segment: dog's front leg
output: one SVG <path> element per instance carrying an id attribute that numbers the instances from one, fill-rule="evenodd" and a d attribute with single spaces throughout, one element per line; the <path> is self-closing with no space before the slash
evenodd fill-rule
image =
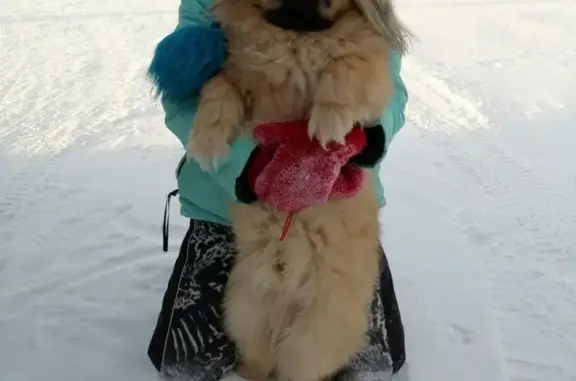
<path id="1" fill-rule="evenodd" d="M 316 138 L 324 147 L 331 141 L 343 143 L 346 135 L 350 132 L 357 123 L 361 125 L 372 122 L 383 112 L 389 98 L 391 88 L 391 84 L 387 61 L 377 57 L 363 57 L 351 55 L 336 59 L 322 74 L 319 85 L 315 94 L 314 103 L 311 111 L 308 129 L 311 138 Z"/>
<path id="2" fill-rule="evenodd" d="M 208 169 L 211 163 L 216 168 L 219 161 L 228 153 L 229 143 L 233 140 L 243 121 L 244 113 L 244 105 L 239 91 L 228 81 L 224 75 L 220 73 L 207 82 L 202 89 L 196 116 L 189 138 L 187 152 L 188 158 L 196 160 L 202 169 Z"/>

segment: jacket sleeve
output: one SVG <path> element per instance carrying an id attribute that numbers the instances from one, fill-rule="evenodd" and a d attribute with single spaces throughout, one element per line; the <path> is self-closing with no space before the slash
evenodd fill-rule
<path id="1" fill-rule="evenodd" d="M 213 20 L 210 14 L 210 8 L 212 4 L 212 0 L 181 0 L 179 6 L 178 23 L 178 27 L 195 26 L 208 26 L 212 24 Z"/>
<path id="2" fill-rule="evenodd" d="M 382 115 L 375 124 L 366 129 L 366 138 L 367 144 L 363 151 L 351 158 L 350 162 L 359 166 L 379 170 L 379 165 L 386 154 L 390 143 L 405 123 L 405 116 L 404 114 L 407 102 L 407 92 L 400 73 L 401 69 L 401 56 L 397 54 L 393 54 L 390 58 L 390 69 L 393 80 L 393 85 L 394 93 L 389 105 Z"/>
<path id="3" fill-rule="evenodd" d="M 220 163 L 218 167 L 207 171 L 207 172 L 226 192 L 232 198 L 236 199 L 235 192 L 236 178 L 241 174 L 256 144 L 250 137 L 242 136 L 236 139 L 232 144 L 228 154 Z M 165 123 L 168 128 L 180 141 L 185 150 L 186 149 L 188 140 L 188 135 L 192 127 L 193 121 L 195 117 L 197 108 L 197 98 L 192 98 L 184 101 L 176 101 L 163 99 L 162 102 L 165 113 Z M 188 162 L 184 165 L 198 165 L 193 162 Z"/>
<path id="4" fill-rule="evenodd" d="M 408 95 L 407 90 L 401 75 L 401 68 L 402 58 L 400 54 L 394 52 L 391 56 L 390 61 L 390 68 L 393 79 L 394 90 L 394 94 L 389 105 L 380 119 L 379 124 L 383 127 L 385 136 L 385 152 L 387 152 L 390 144 L 393 139 L 405 124 L 405 111 L 408 100 Z"/>
<path id="5" fill-rule="evenodd" d="M 214 179 L 231 197 L 235 197 L 234 191 L 236 178 L 240 175 L 250 155 L 256 144 L 251 138 L 242 136 L 234 141 L 227 156 L 221 160 L 218 167 L 207 171 Z M 186 150 L 189 135 L 198 108 L 198 97 L 192 97 L 182 100 L 169 99 L 162 96 L 162 104 L 165 115 L 165 125 L 180 141 L 182 145 Z M 189 26 L 204 26 L 209 27 L 213 22 L 210 16 L 210 11 L 211 0 L 181 0 L 179 8 L 179 19 L 177 29 Z M 185 165 L 197 165 L 194 163 L 188 163 Z"/>

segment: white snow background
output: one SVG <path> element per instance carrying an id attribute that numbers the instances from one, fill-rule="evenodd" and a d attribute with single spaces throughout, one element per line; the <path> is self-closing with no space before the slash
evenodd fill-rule
<path id="1" fill-rule="evenodd" d="M 402 71 L 410 94 L 406 125 L 394 142 L 383 169 L 388 205 L 383 212 L 383 243 L 390 258 L 407 333 L 409 372 L 412 381 L 576 381 L 576 1 L 568 0 L 397 0 L 399 14 L 418 37 Z M 0 381 L 149 381 L 157 377 L 145 353 L 186 223 L 172 204 L 171 252 L 161 253 L 161 223 L 165 194 L 175 187 L 174 169 L 183 149 L 163 125 L 163 116 L 144 74 L 156 43 L 175 26 L 177 1 L 129 0 L 0 0 Z"/>

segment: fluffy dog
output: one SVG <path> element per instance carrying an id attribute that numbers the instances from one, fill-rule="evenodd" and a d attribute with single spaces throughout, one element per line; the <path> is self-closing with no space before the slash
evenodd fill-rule
<path id="1" fill-rule="evenodd" d="M 250 132 L 252 127 L 263 122 L 309 119 L 308 133 L 325 145 L 332 141 L 341 142 L 356 123 L 366 125 L 378 119 L 391 97 L 392 85 L 388 65 L 391 49 L 404 50 L 405 32 L 397 19 L 389 0 L 224 0 L 216 0 L 213 11 L 228 40 L 229 55 L 220 73 L 207 82 L 202 89 L 195 124 L 189 139 L 188 154 L 206 168 L 227 153 L 228 144 L 239 134 Z M 237 344 L 240 357 L 239 373 L 250 380 L 263 380 L 274 374 L 283 381 L 317 381 L 329 377 L 345 365 L 363 347 L 368 321 L 369 304 L 373 293 L 380 262 L 378 209 L 372 175 L 368 171 L 361 192 L 353 197 L 307 208 L 294 216 L 291 229 L 285 242 L 279 239 L 286 215 L 259 203 L 232 205 L 231 215 L 239 253 L 227 286 L 224 309 L 226 331 Z"/>

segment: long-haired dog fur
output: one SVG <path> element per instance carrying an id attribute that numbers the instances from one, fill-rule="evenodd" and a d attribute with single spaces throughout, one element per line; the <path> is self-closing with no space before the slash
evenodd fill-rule
<path id="1" fill-rule="evenodd" d="M 393 89 L 388 63 L 392 49 L 404 52 L 407 33 L 397 19 L 389 0 L 216 0 L 213 11 L 228 40 L 229 55 L 220 73 L 203 86 L 195 122 L 190 137 L 188 154 L 205 167 L 224 155 L 231 141 L 260 122 L 309 119 L 308 133 L 325 145 L 330 141 L 341 142 L 356 123 L 366 125 L 376 121 L 388 104 Z M 238 373 L 251 380 L 263 380 L 272 375 L 287 381 L 317 381 L 332 376 L 363 348 L 368 321 L 369 305 L 373 294 L 380 261 L 378 209 L 372 172 L 366 171 L 366 180 L 360 192 L 353 197 L 307 208 L 294 216 L 287 240 L 279 240 L 286 215 L 259 203 L 249 205 L 236 203 L 231 206 L 231 217 L 236 237 L 238 255 L 227 286 L 224 308 L 226 330 L 237 345 L 240 358 Z"/>

